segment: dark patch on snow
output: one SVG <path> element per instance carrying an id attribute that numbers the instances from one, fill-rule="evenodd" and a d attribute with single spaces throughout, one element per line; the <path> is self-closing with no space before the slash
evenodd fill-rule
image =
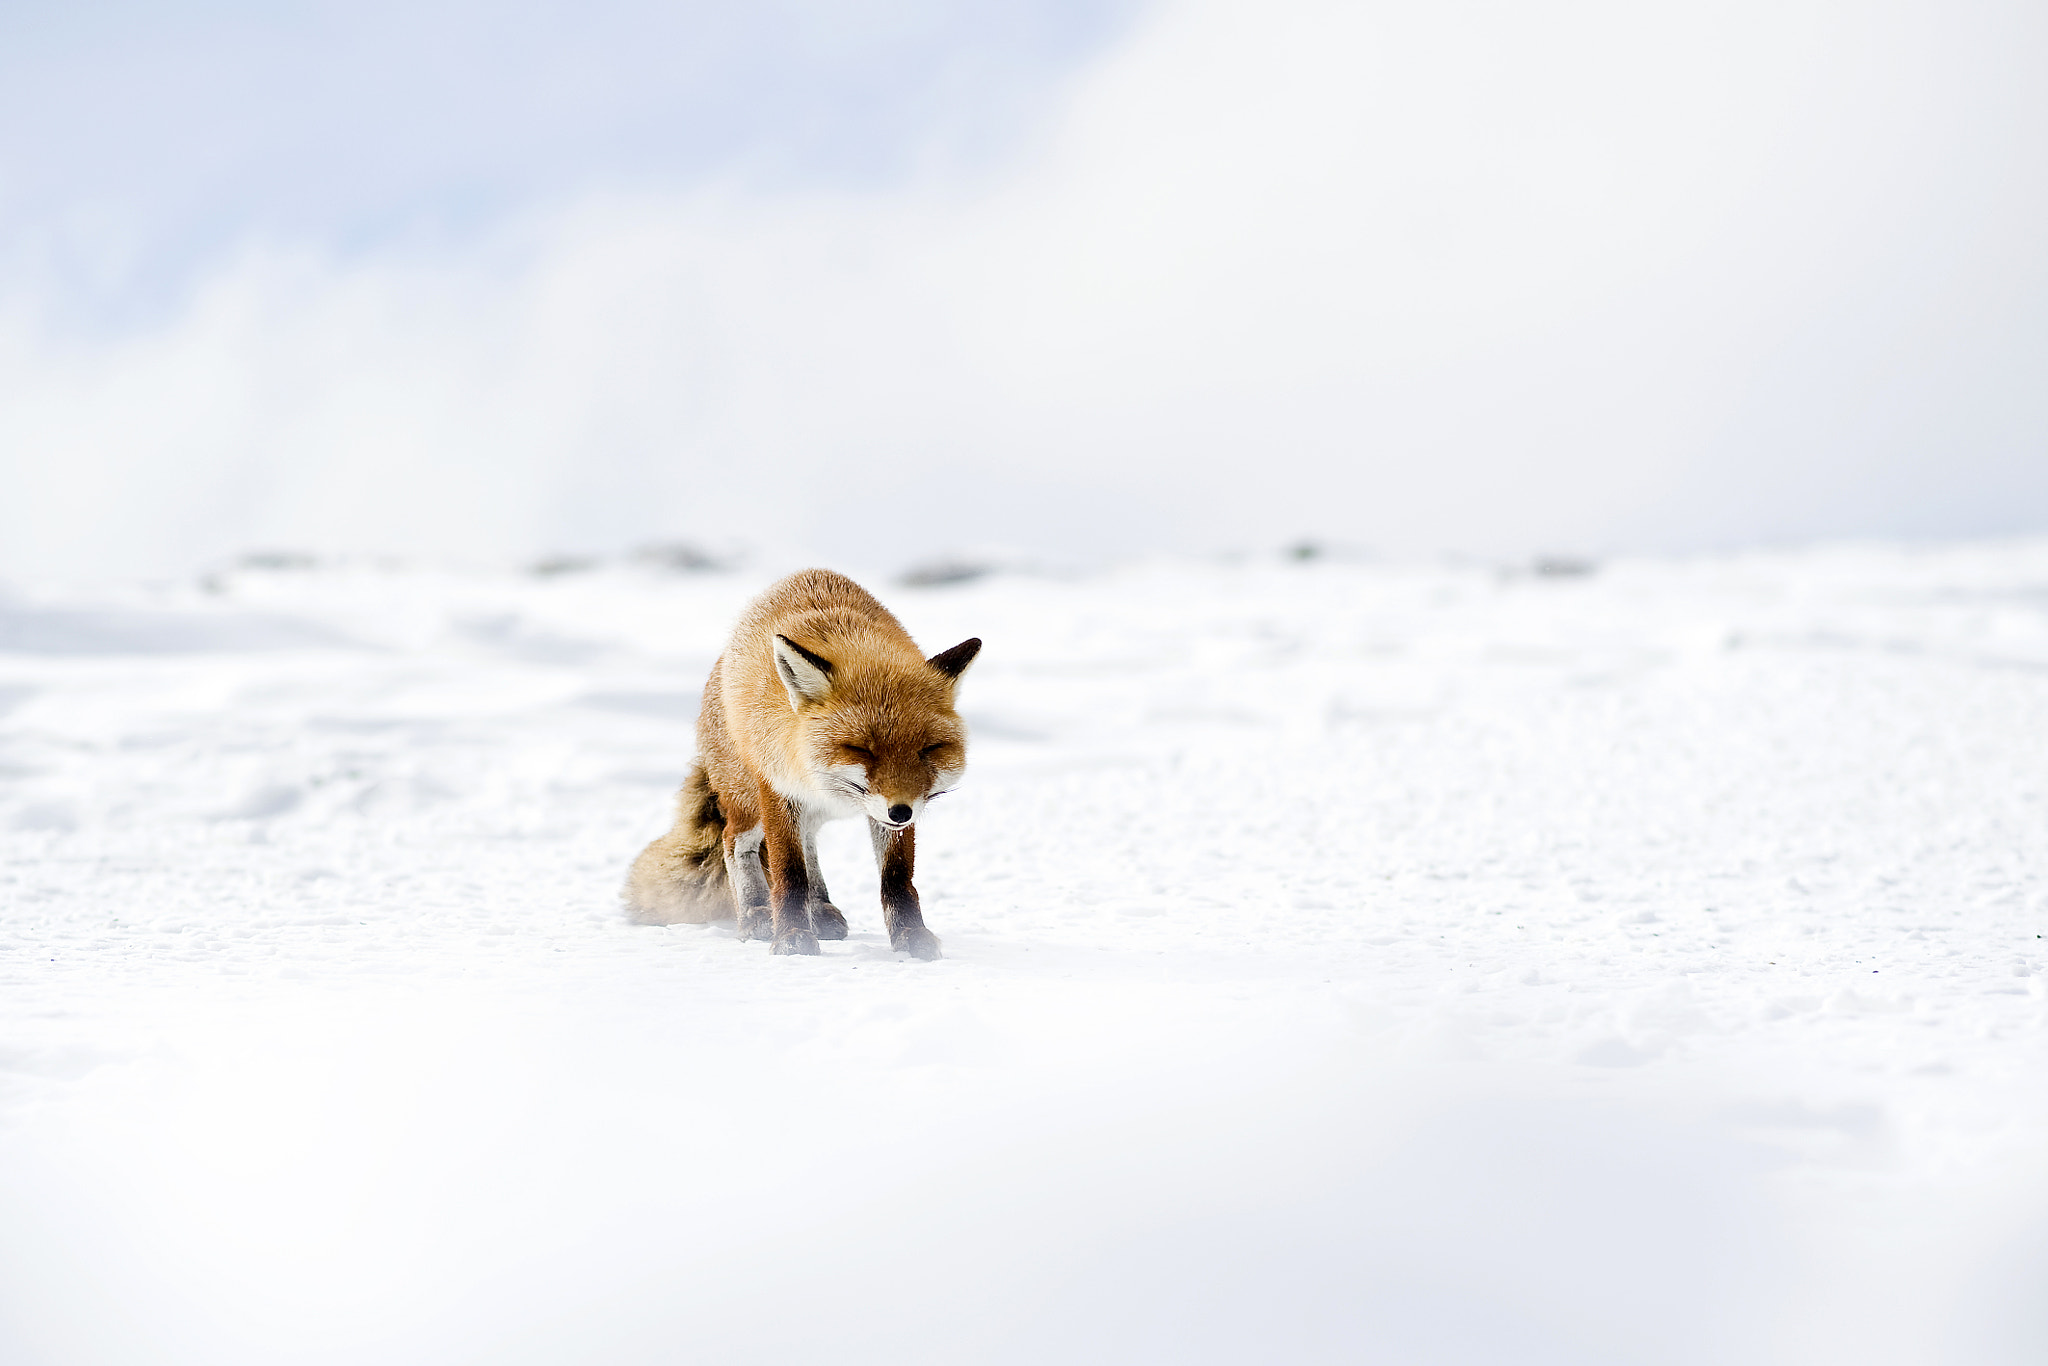
<path id="1" fill-rule="evenodd" d="M 252 551 L 241 555 L 237 567 L 250 570 L 273 572 L 296 572 L 316 569 L 320 564 L 319 558 L 307 552 L 274 549 Z"/>
<path id="2" fill-rule="evenodd" d="M 915 588 L 928 588 L 964 584 L 980 580 L 997 572 L 997 566 L 988 562 L 949 557 L 914 566 L 903 573 L 898 581 L 901 586 Z"/>
<path id="3" fill-rule="evenodd" d="M 736 557 L 715 555 L 686 540 L 646 544 L 636 549 L 629 556 L 630 562 L 641 567 L 674 573 L 694 573 L 723 572 L 735 567 Z"/>
<path id="4" fill-rule="evenodd" d="M 557 554 L 542 557 L 529 565 L 528 572 L 537 577 L 557 577 L 565 575 L 592 571 L 600 567 L 601 562 L 597 557 L 568 554 Z"/>

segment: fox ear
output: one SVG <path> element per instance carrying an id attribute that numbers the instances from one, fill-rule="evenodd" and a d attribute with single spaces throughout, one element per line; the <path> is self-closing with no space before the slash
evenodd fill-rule
<path id="1" fill-rule="evenodd" d="M 927 663 L 946 676 L 956 681 L 978 654 L 982 644 L 980 638 L 971 638 L 930 658 Z"/>
<path id="2" fill-rule="evenodd" d="M 823 702 L 830 693 L 833 668 L 831 662 L 777 633 L 772 642 L 778 674 L 790 696 L 793 708 L 801 710 L 804 705 Z"/>

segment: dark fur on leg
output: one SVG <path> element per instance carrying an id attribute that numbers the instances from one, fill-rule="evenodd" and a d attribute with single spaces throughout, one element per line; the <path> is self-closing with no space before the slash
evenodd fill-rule
<path id="1" fill-rule="evenodd" d="M 770 904 L 773 921 L 772 953 L 779 955 L 817 955 L 820 951 L 809 908 L 809 882 L 799 830 L 786 804 L 763 782 L 760 796 L 764 838 L 762 856 L 770 887 Z"/>
<path id="2" fill-rule="evenodd" d="M 870 823 L 880 855 L 881 887 L 885 923 L 892 948 L 927 962 L 941 957 L 940 941 L 924 924 L 919 896 L 913 884 L 915 828 L 887 831 Z"/>

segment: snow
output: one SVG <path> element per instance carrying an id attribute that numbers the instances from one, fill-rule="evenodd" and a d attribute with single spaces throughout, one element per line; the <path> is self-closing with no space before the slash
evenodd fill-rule
<path id="1" fill-rule="evenodd" d="M 986 639 L 961 698 L 975 736 L 966 783 L 921 822 L 919 885 L 946 958 L 918 964 L 887 951 L 862 830 L 829 827 L 822 856 L 853 935 L 815 959 L 778 959 L 719 926 L 632 927 L 615 903 L 627 861 L 666 824 L 704 673 L 762 573 L 669 574 L 630 564 L 543 576 L 271 559 L 181 584 L 0 597 L 0 1357 L 9 1362 L 1327 1361 L 1405 1363 L 2033 1362 L 2048 1358 L 2048 975 L 2048 542 L 1840 547 L 1531 571 L 1477 564 L 1247 558 L 877 589 L 925 645 Z"/>

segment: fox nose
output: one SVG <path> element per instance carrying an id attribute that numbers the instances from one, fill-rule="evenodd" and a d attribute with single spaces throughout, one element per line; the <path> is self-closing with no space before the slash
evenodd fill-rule
<path id="1" fill-rule="evenodd" d="M 913 814 L 912 809 L 909 805 L 900 803 L 891 806 L 888 810 L 889 819 L 894 823 L 901 824 L 909 821 Z"/>

